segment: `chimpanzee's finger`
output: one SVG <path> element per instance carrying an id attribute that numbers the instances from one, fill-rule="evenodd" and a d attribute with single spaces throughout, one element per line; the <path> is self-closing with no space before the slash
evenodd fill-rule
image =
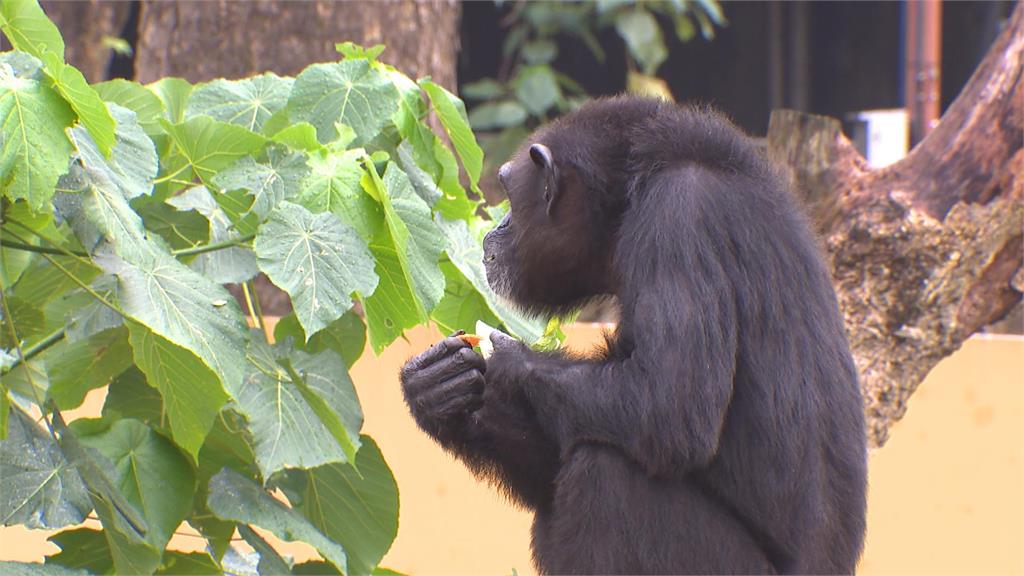
<path id="1" fill-rule="evenodd" d="M 468 344 L 458 337 L 447 337 L 429 348 L 424 352 L 408 361 L 403 369 L 404 371 L 409 372 L 421 370 L 433 364 L 461 348 L 469 348 Z"/>
<path id="2" fill-rule="evenodd" d="M 414 395 L 422 394 L 426 389 L 435 388 L 442 382 L 464 372 L 475 370 L 483 374 L 486 370 L 486 361 L 477 353 L 470 348 L 464 347 L 428 366 L 410 374 L 405 379 L 405 386 L 408 392 Z"/>
<path id="3" fill-rule="evenodd" d="M 478 370 L 473 370 L 461 373 L 443 382 L 436 387 L 427 391 L 418 399 L 417 404 L 425 408 L 432 414 L 438 416 L 444 416 L 473 408 L 482 401 L 482 391 L 484 384 L 484 377 Z"/>

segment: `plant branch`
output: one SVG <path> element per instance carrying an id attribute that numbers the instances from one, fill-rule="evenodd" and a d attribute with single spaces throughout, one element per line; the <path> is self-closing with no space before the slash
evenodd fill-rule
<path id="1" fill-rule="evenodd" d="M 69 250 L 65 251 L 60 249 L 46 246 L 39 246 L 6 240 L 0 239 L 0 247 L 30 252 L 45 254 L 61 255 L 63 256 L 70 255 L 78 257 L 88 257 L 87 253 L 81 251 Z"/>
<path id="2" fill-rule="evenodd" d="M 11 366 L 4 370 L 4 374 L 9 373 L 15 369 L 20 365 L 29 361 L 34 357 L 48 349 L 65 338 L 66 334 L 66 328 L 61 328 L 37 343 L 23 353 L 19 350 L 19 356 Z"/>
<path id="3" fill-rule="evenodd" d="M 25 364 L 28 359 L 23 349 L 14 324 L 14 320 L 8 300 L 6 291 L 0 291 L 0 301 L 10 336 L 18 353 L 18 359 L 21 364 Z M 33 398 L 43 413 L 43 417 L 52 436 L 53 434 L 53 428 L 51 422 L 46 416 L 43 401 L 36 386 L 30 367 L 26 363 L 25 368 L 25 373 Z M 6 394 L 6 390 L 2 393 Z"/>
<path id="4" fill-rule="evenodd" d="M 255 233 L 237 238 L 187 249 L 181 249 L 172 251 L 172 255 L 179 257 L 188 256 L 206 253 L 242 245 L 252 240 L 255 236 Z"/>

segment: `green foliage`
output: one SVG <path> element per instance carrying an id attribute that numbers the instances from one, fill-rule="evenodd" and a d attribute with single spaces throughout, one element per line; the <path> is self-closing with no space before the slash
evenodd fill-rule
<path id="1" fill-rule="evenodd" d="M 556 63 L 559 39 L 570 38 L 585 45 L 596 59 L 603 61 L 606 55 L 596 36 L 606 28 L 614 29 L 628 54 L 626 86 L 628 91 L 670 99 L 672 95 L 666 84 L 656 76 L 658 69 L 668 56 L 668 48 L 662 30 L 668 28 L 681 42 L 693 39 L 697 26 L 706 40 L 714 37 L 714 26 L 724 26 L 726 22 L 717 0 L 651 0 L 600 0 L 583 3 L 543 1 L 507 3 L 509 29 L 503 47 L 504 60 L 499 79 L 487 78 L 462 86 L 462 96 L 479 103 L 470 112 L 468 117 L 474 129 L 493 132 L 480 137 L 489 160 L 488 171 L 492 172 L 509 157 L 518 145 L 533 128 L 580 105 L 586 98 L 585 90 L 571 77 L 571 71 L 559 72 Z"/>
<path id="2" fill-rule="evenodd" d="M 62 549 L 43 565 L 3 564 L 3 573 L 213 574 L 225 572 L 235 531 L 259 551 L 258 572 L 375 574 L 397 531 L 398 487 L 373 439 L 360 433 L 364 417 L 348 371 L 367 345 L 378 354 L 409 328 L 434 320 L 444 330 L 474 326 L 477 320 L 498 325 L 529 342 L 553 337 L 544 320 L 524 317 L 502 305 L 487 285 L 481 262 L 480 238 L 491 224 L 462 185 L 477 193 L 484 160 L 461 100 L 426 78 L 417 82 L 376 59 L 383 47 L 337 46 L 343 61 L 311 65 L 294 79 L 270 74 L 194 85 L 170 77 L 145 86 L 122 79 L 91 85 L 64 59 L 61 35 L 33 0 L 5 0 L 0 6 L 0 28 L 16 50 L 0 54 L 0 313 L 0 517 L 3 523 L 62 530 L 94 514 L 103 528 L 69 528 L 51 538 Z M 294 312 L 280 321 L 271 340 L 251 281 L 260 271 L 289 295 Z M 249 525 L 313 545 L 324 559 L 291 568 Z M 564 83 L 541 67 L 518 86 L 539 106 L 556 107 Z M 209 541 L 209 554 L 165 550 L 171 534 L 185 521 Z M 101 418 L 65 423 L 61 411 L 79 406 L 89 391 L 107 386 Z M 491 111 L 493 125 L 509 125 L 528 112 L 516 104 Z M 527 51 L 534 67 L 551 61 L 553 46 L 539 44 Z M 242 284 L 252 312 L 246 315 L 224 284 Z M 452 146 L 426 124 L 433 110 Z M 271 488 L 280 488 L 287 500 L 272 497 Z"/>

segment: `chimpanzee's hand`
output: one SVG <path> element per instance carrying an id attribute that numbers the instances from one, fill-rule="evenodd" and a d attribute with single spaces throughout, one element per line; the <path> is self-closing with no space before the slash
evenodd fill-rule
<path id="1" fill-rule="evenodd" d="M 419 426 L 429 434 L 441 440 L 452 439 L 467 421 L 470 414 L 481 406 L 486 364 L 481 356 L 472 350 L 468 343 L 455 336 L 450 336 L 407 362 L 401 371 L 400 377 L 406 402 Z"/>
<path id="2" fill-rule="evenodd" d="M 493 353 L 487 360 L 487 364 L 489 376 L 488 385 L 495 393 L 507 397 L 517 394 L 530 378 L 530 371 L 535 353 L 525 344 L 498 330 L 493 330 L 490 335 L 490 339 L 493 346 Z"/>

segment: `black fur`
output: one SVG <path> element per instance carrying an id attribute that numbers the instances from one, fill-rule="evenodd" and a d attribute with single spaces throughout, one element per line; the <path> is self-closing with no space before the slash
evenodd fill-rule
<path id="1" fill-rule="evenodd" d="M 534 510 L 533 547 L 537 567 L 544 573 L 852 573 L 861 551 L 865 524 L 866 449 L 860 392 L 830 279 L 810 229 L 778 176 L 744 135 L 715 113 L 644 99 L 622 97 L 593 102 L 536 133 L 499 175 L 511 198 L 511 215 L 484 240 L 488 277 L 495 289 L 535 312 L 562 312 L 601 295 L 614 294 L 621 305 L 621 320 L 601 357 L 585 359 L 534 352 L 503 334 L 493 336 L 496 352 L 486 363 L 457 338 L 449 338 L 408 363 L 401 373 L 407 400 L 419 425 L 481 476 L 496 482 L 514 499 Z M 533 143 L 546 145 L 555 166 L 528 150 Z"/>

